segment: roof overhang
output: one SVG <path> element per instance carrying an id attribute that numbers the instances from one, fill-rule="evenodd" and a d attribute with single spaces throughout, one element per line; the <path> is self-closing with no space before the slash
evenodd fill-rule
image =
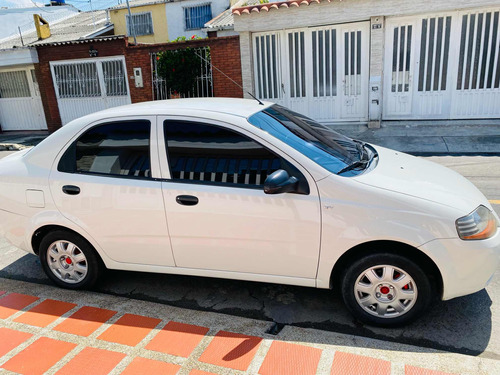
<path id="1" fill-rule="evenodd" d="M 264 12 L 268 12 L 272 9 L 277 9 L 275 10 L 292 8 L 296 7 L 307 6 L 313 3 L 317 3 L 318 4 L 322 2 L 332 2 L 335 0 L 291 0 L 293 1 L 288 1 L 268 3 L 253 5 L 244 7 L 234 8 L 232 13 L 239 16 L 245 14 L 257 13 Z M 343 1 L 339 0 L 337 1 Z"/>
<path id="2" fill-rule="evenodd" d="M 36 49 L 32 48 L 24 47 L 19 48 L 15 48 L 7 49 L 0 50 L 0 67 L 20 65 L 34 64 L 39 62 L 38 57 Z"/>
<path id="3" fill-rule="evenodd" d="M 125 36 L 121 35 L 116 35 L 118 36 L 111 36 L 101 37 L 86 39 L 81 39 L 69 41 L 65 41 L 48 43 L 44 43 L 36 44 L 36 47 L 45 46 L 56 46 L 63 45 L 82 44 L 89 43 L 102 42 L 123 39 L 125 39 Z"/>
<path id="4" fill-rule="evenodd" d="M 110 31 L 113 31 L 114 29 L 114 24 L 110 24 L 83 36 L 82 38 L 95 38 L 100 36 Z"/>

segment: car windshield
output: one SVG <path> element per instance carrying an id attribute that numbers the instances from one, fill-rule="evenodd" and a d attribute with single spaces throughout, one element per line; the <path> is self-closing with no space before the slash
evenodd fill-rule
<path id="1" fill-rule="evenodd" d="M 360 143 L 340 134 L 325 126 L 305 116 L 276 104 L 253 115 L 248 119 L 251 124 L 265 131 L 286 143 L 328 170 L 333 173 L 337 173 L 346 167 L 361 160 L 363 156 L 363 148 Z"/>

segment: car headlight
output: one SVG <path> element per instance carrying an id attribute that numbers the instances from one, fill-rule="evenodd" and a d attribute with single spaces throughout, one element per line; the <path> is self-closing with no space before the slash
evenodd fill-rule
<path id="1" fill-rule="evenodd" d="M 490 238 L 497 232 L 497 222 L 495 217 L 489 209 L 482 205 L 468 215 L 460 218 L 456 220 L 456 227 L 460 238 L 464 240 L 478 240 Z"/>

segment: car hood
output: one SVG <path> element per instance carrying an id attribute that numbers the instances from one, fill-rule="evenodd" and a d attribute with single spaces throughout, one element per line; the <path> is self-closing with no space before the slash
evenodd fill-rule
<path id="1" fill-rule="evenodd" d="M 492 210 L 491 206 L 483 194 L 468 180 L 456 172 L 452 170 L 435 163 L 400 152 L 373 145 L 379 156 L 378 165 L 372 170 L 364 174 L 352 178 L 356 181 L 374 187 L 407 195 L 444 205 L 457 209 L 466 215 L 482 204 Z"/>

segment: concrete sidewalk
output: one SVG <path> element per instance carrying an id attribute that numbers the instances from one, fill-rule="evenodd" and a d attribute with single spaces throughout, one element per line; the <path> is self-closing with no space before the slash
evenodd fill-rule
<path id="1" fill-rule="evenodd" d="M 409 121 L 403 122 L 397 121 L 383 122 L 380 129 L 370 129 L 365 125 L 349 125 L 331 126 L 336 130 L 347 136 L 377 145 L 411 154 L 424 156 L 441 155 L 500 155 L 500 121 L 494 120 L 476 121 L 473 125 L 466 121 L 456 122 L 452 125 L 448 122 L 426 121 Z"/>
<path id="2" fill-rule="evenodd" d="M 2 279 L 0 289 L 0 373 L 39 374 L 181 374 L 205 375 L 217 374 L 307 375 L 311 374 L 366 375 L 392 375 L 500 374 L 500 361 L 438 351 L 430 349 L 323 331 L 287 326 L 275 335 L 271 334 L 274 323 L 210 312 L 203 312 L 85 291 L 68 291 L 56 287 Z"/>

